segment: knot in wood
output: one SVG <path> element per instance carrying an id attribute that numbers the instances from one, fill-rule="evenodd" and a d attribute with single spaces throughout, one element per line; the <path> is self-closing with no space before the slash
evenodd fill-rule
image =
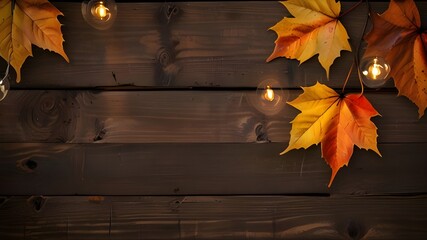
<path id="1" fill-rule="evenodd" d="M 181 206 L 184 200 L 185 199 L 173 199 L 175 200 L 171 201 L 169 205 L 170 205 L 171 210 L 175 211 L 179 209 Z"/>
<path id="2" fill-rule="evenodd" d="M 59 117 L 60 117 L 60 113 L 64 106 L 57 102 L 60 100 L 55 98 L 57 97 L 48 92 L 44 92 L 28 102 L 25 106 L 22 115 L 26 117 L 25 122 L 28 123 L 29 127 L 35 130 L 39 129 L 40 130 L 45 128 L 49 128 L 57 122 Z"/>
<path id="3" fill-rule="evenodd" d="M 66 93 L 59 91 L 44 91 L 37 94 L 31 94 L 25 97 L 20 117 L 21 124 L 27 134 L 30 134 L 29 139 L 34 140 L 40 140 L 44 141 L 51 140 L 67 141 L 70 130 L 74 132 L 73 110 L 73 100 L 69 98 L 70 93 Z"/>
<path id="4" fill-rule="evenodd" d="M 158 53 L 157 55 L 157 59 L 160 64 L 164 67 L 168 66 L 170 63 L 172 59 L 172 55 L 171 55 L 170 51 L 164 48 L 161 48 Z"/>
<path id="5" fill-rule="evenodd" d="M 0 197 L 0 209 L 8 200 L 8 198 L 6 197 Z"/>
<path id="6" fill-rule="evenodd" d="M 30 158 L 29 159 L 25 159 L 17 161 L 16 165 L 18 169 L 20 169 L 25 172 L 28 173 L 33 173 L 35 169 L 36 169 L 38 165 L 37 161 L 34 160 Z"/>
<path id="7" fill-rule="evenodd" d="M 57 103 L 54 97 L 51 96 L 53 95 L 48 95 L 50 96 L 44 97 L 41 99 L 40 110 L 45 113 L 49 113 L 49 112 L 57 110 Z"/>
<path id="8" fill-rule="evenodd" d="M 96 134 L 93 140 L 94 142 L 99 141 L 101 141 L 105 136 L 107 132 L 105 128 L 105 124 L 104 121 L 101 121 L 97 118 L 95 121 L 95 132 Z"/>
<path id="9" fill-rule="evenodd" d="M 365 235 L 363 227 L 359 222 L 351 220 L 348 224 L 346 229 L 347 231 L 348 236 L 352 239 L 360 239 Z"/>
<path id="10" fill-rule="evenodd" d="M 255 129 L 255 133 L 257 137 L 256 140 L 257 142 L 262 143 L 266 142 L 270 142 L 270 139 L 269 141 L 268 136 L 265 128 L 263 124 L 258 124 Z"/>
<path id="11" fill-rule="evenodd" d="M 172 18 L 177 15 L 178 15 L 179 11 L 179 8 L 177 6 L 170 4 L 166 6 L 165 7 L 164 9 L 165 17 L 168 24 Z"/>
<path id="12" fill-rule="evenodd" d="M 45 197 L 41 196 L 31 196 L 27 201 L 30 206 L 32 206 L 33 210 L 37 212 L 40 212 L 44 206 L 47 200 Z"/>

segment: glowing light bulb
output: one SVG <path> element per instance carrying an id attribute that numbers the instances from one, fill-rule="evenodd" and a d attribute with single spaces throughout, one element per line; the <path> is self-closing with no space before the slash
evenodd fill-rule
<path id="1" fill-rule="evenodd" d="M 271 102 L 274 101 L 275 95 L 273 88 L 272 90 L 271 88 L 268 84 L 267 86 L 264 93 L 263 98 L 266 100 Z"/>
<path id="2" fill-rule="evenodd" d="M 10 88 L 9 77 L 10 76 L 5 76 L 4 78 L 0 80 L 0 101 L 2 101 L 7 95 Z"/>
<path id="3" fill-rule="evenodd" d="M 389 74 L 391 69 L 389 64 L 386 62 L 384 58 L 380 57 L 368 57 L 370 58 L 366 58 L 362 59 L 360 66 L 362 75 L 361 75 L 363 83 L 368 87 L 372 88 L 376 88 L 380 87 L 386 83 L 386 82 L 389 78 Z"/>
<path id="4" fill-rule="evenodd" d="M 261 81 L 258 85 L 256 90 L 256 94 L 249 94 L 248 97 L 250 102 L 257 110 L 266 115 L 273 116 L 271 115 L 279 114 L 282 110 L 286 104 L 286 101 L 289 95 L 287 91 L 286 91 L 281 88 L 281 84 L 278 80 L 272 79 L 268 79 Z"/>
<path id="5" fill-rule="evenodd" d="M 102 20 L 107 17 L 110 17 L 111 15 L 110 10 L 106 7 L 102 1 L 99 2 L 99 3 L 92 7 L 92 16 L 93 14 L 96 18 L 97 17 Z"/>
<path id="6" fill-rule="evenodd" d="M 117 13 L 117 6 L 114 0 L 84 0 L 82 3 L 82 13 L 83 17 L 88 24 L 95 28 L 100 30 L 104 30 L 110 28 L 113 24 L 115 20 Z"/>

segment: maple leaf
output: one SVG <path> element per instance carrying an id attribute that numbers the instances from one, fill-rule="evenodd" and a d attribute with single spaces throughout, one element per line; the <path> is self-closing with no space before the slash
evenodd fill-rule
<path id="1" fill-rule="evenodd" d="M 20 83 L 21 77 L 20 70 L 24 62 L 28 56 L 32 56 L 32 44 L 44 49 L 53 51 L 59 54 L 69 63 L 69 60 L 63 49 L 63 39 L 61 31 L 61 25 L 57 19 L 57 15 L 63 15 L 59 10 L 46 0 L 16 0 L 14 6 L 12 0 L 1 0 L 0 5 L 0 56 L 10 63 L 15 70 L 17 75 L 16 81 Z"/>
<path id="2" fill-rule="evenodd" d="M 346 30 L 338 19 L 341 8 L 341 3 L 334 0 L 291 0 L 281 2 L 295 18 L 285 18 L 269 29 L 276 32 L 278 36 L 275 42 L 275 48 L 272 54 L 268 57 L 267 62 L 279 57 L 285 57 L 291 59 L 297 59 L 302 63 L 319 53 L 318 59 L 323 68 L 326 70 L 327 77 L 329 78 L 329 71 L 330 67 L 336 58 L 340 56 L 341 50 L 352 51 L 348 41 L 349 38 Z"/>
<path id="3" fill-rule="evenodd" d="M 391 0 L 389 7 L 382 15 L 372 14 L 373 28 L 365 37 L 368 45 L 363 57 L 379 56 L 383 56 L 392 68 L 390 74 L 393 78 L 396 87 L 399 91 L 399 95 L 403 95 L 407 97 L 418 106 L 419 117 L 422 117 L 427 106 L 427 31 L 422 32 L 420 28 L 421 24 L 419 12 L 413 0 L 399 1 Z"/>
<path id="4" fill-rule="evenodd" d="M 301 111 L 292 122 L 291 135 L 289 145 L 281 154 L 284 154 L 293 149 L 307 148 L 314 144 L 321 144 L 322 156 L 326 161 L 333 171 L 331 177 L 328 187 L 330 187 L 336 174 L 341 167 L 348 164 L 353 152 L 354 145 L 367 150 L 372 150 L 381 156 L 377 146 L 377 128 L 370 118 L 379 114 L 362 94 L 356 94 L 340 95 L 332 89 L 318 82 L 314 86 L 308 87 L 303 87 L 304 92 L 294 100 L 287 103 Z"/>

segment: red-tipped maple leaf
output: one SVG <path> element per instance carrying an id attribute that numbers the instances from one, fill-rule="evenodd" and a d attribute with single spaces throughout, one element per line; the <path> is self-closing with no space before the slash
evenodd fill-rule
<path id="1" fill-rule="evenodd" d="M 267 62 L 279 57 L 285 57 L 291 59 L 297 59 L 302 63 L 319 53 L 318 59 L 322 66 L 326 71 L 327 76 L 329 79 L 329 71 L 330 67 L 336 58 L 340 56 L 341 50 L 352 51 L 348 41 L 349 38 L 346 30 L 338 19 L 341 8 L 341 3 L 334 0 L 289 0 L 281 2 L 295 18 L 285 18 L 269 29 L 276 31 L 278 36 L 274 50 L 267 60 Z"/>
<path id="2" fill-rule="evenodd" d="M 384 57 L 391 67 L 391 73 L 396 87 L 399 91 L 399 95 L 403 95 L 407 97 L 418 106 L 419 117 L 422 117 L 427 106 L 427 32 L 420 29 L 421 24 L 419 12 L 413 0 L 398 1 L 392 0 L 389 5 L 389 7 L 382 15 L 372 14 L 373 29 L 364 37 L 368 44 L 364 57 L 379 56 Z"/>
<path id="3" fill-rule="evenodd" d="M 292 122 L 291 135 L 289 145 L 281 154 L 284 154 L 292 149 L 307 148 L 314 144 L 321 143 L 322 156 L 332 169 L 332 175 L 328 187 L 330 187 L 336 174 L 341 167 L 348 164 L 353 152 L 354 145 L 367 150 L 370 149 L 381 156 L 377 146 L 377 128 L 370 118 L 379 114 L 362 94 L 349 94 L 344 96 L 340 95 L 330 88 L 322 84 L 318 83 L 310 87 L 303 87 L 304 92 L 294 100 L 287 103 L 301 111 Z"/>

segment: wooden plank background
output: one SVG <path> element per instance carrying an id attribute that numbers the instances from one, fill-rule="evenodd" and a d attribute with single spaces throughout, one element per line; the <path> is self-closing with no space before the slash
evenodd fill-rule
<path id="1" fill-rule="evenodd" d="M 3 155 L 0 164 L 0 188 L 5 195 L 178 195 L 214 194 L 218 195 L 249 194 L 407 194 L 423 192 L 427 186 L 427 165 L 424 154 L 426 143 L 398 144 L 379 144 L 383 158 L 378 157 L 375 153 L 362 150 L 356 150 L 348 168 L 344 167 L 338 174 L 330 190 L 327 186 L 331 171 L 320 157 L 320 148 L 313 147 L 305 151 L 293 151 L 283 156 L 277 154 L 284 149 L 285 143 L 245 144 L 90 144 L 57 144 L 29 143 L 21 144 L 12 143 L 0 145 Z"/>
<path id="2" fill-rule="evenodd" d="M 302 90 L 286 90 L 282 104 L 262 107 L 262 101 L 254 91 L 101 91 L 16 90 L 11 92 L 1 104 L 1 117 L 5 120 L 0 122 L 0 142 L 41 142 L 108 143 L 193 142 L 235 143 L 272 141 L 270 142 L 289 142 L 290 122 L 299 112 L 285 102 L 299 96 Z M 427 142 L 427 118 L 418 119 L 417 107 L 403 97 L 398 98 L 395 93 L 380 92 L 365 94 L 382 116 L 371 119 L 378 125 L 379 142 Z"/>
<path id="3" fill-rule="evenodd" d="M 22 83 L 13 83 L 7 98 L 0 103 L 0 239 L 332 239 L 426 239 L 427 211 L 427 162 L 424 157 L 427 146 L 427 117 L 418 119 L 417 108 L 406 98 L 398 97 L 391 80 L 383 89 L 366 89 L 366 96 L 382 116 L 371 119 L 378 127 L 380 158 L 374 152 L 356 149 L 348 167 L 341 168 L 331 188 L 327 187 L 331 170 L 320 157 L 320 146 L 292 151 L 283 156 L 279 155 L 289 140 L 290 122 L 299 112 L 285 103 L 301 93 L 300 86 L 308 86 L 318 81 L 340 90 L 353 60 L 352 53 L 344 52 L 331 68 L 331 79 L 327 81 L 325 73 L 315 58 L 301 65 L 296 61 L 280 59 L 264 63 L 274 48 L 275 33 L 266 30 L 288 14 L 280 3 L 273 1 L 216 2 L 158 2 L 118 3 L 118 19 L 108 31 L 96 31 L 86 24 L 81 15 L 80 2 L 53 2 L 66 15 L 60 19 L 65 40 L 64 47 L 71 61 L 68 65 L 61 57 L 34 47 L 34 57 L 27 60 L 22 69 Z M 359 44 L 366 15 L 366 8 L 364 4 L 341 19 L 355 47 Z M 279 81 L 274 87 L 282 89 L 283 101 L 277 106 L 262 106 L 256 92 L 257 85 L 266 78 Z M 359 81 L 353 72 L 348 83 L 349 91 L 360 91 Z M 372 2 L 373 10 L 380 12 L 387 8 L 387 2 Z M 421 0 L 418 5 L 421 14 L 427 13 L 427 2 Z M 342 2 L 343 12 L 357 2 Z M 0 61 L 0 68 L 5 70 L 5 61 Z"/>
<path id="4" fill-rule="evenodd" d="M 280 81 L 281 87 L 298 87 L 312 84 L 317 81 L 326 83 L 330 86 L 341 87 L 353 60 L 352 53 L 343 51 L 342 56 L 332 64 L 330 82 L 315 57 L 299 67 L 297 61 L 290 61 L 282 58 L 266 64 L 265 59 L 273 52 L 276 34 L 268 29 L 288 14 L 283 6 L 276 1 L 220 2 L 124 3 L 118 5 L 118 17 L 112 28 L 107 31 L 96 31 L 85 23 L 81 15 L 80 3 L 53 3 L 65 14 L 60 19 L 65 40 L 64 47 L 70 59 L 70 65 L 58 55 L 49 53 L 34 47 L 34 56 L 26 61 L 22 69 L 23 79 L 20 84 L 13 84 L 14 88 L 44 88 L 119 87 L 154 87 L 257 87 L 260 81 L 273 78 Z M 363 4 L 357 9 L 343 17 L 342 21 L 354 46 L 358 45 L 366 18 L 366 8 Z M 373 9 L 382 13 L 387 7 L 387 2 L 373 3 Z M 359 87 L 360 85 L 354 73 L 348 86 Z M 353 6 L 356 2 L 342 2 L 343 12 Z M 421 13 L 427 12 L 425 1 L 418 4 Z"/>
<path id="5" fill-rule="evenodd" d="M 368 198 L 351 196 L 337 197 L 243 196 L 224 197 L 220 196 L 148 197 L 34 197 L 30 198 L 20 197 L 4 198 L 0 215 L 15 213 L 8 218 L 0 218 L 0 238 L 5 239 L 152 239 L 422 239 L 426 234 L 426 229 L 424 224 L 427 220 L 427 215 L 419 209 L 426 209 L 427 200 L 425 196 L 402 198 L 374 196 Z"/>

